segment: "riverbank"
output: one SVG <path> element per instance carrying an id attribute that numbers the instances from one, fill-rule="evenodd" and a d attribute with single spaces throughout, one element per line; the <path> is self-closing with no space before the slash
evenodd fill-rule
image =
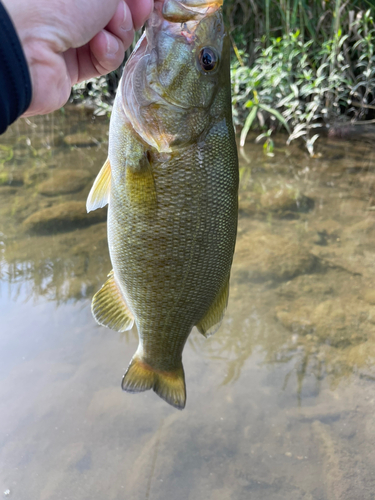
<path id="1" fill-rule="evenodd" d="M 345 135 L 350 136 L 350 129 L 357 136 L 356 123 L 373 123 L 375 119 L 375 8 L 368 8 L 368 1 L 354 1 L 349 4 L 341 4 L 340 0 L 330 0 L 321 3 L 298 0 L 283 0 L 272 6 L 268 0 L 258 3 L 254 1 L 239 5 L 229 0 L 224 8 L 233 48 L 233 56 L 231 69 L 234 123 L 244 145 L 249 130 L 259 130 L 258 140 L 264 142 L 266 154 L 273 154 L 273 135 L 282 129 L 288 133 L 288 144 L 296 139 L 303 140 L 310 155 L 316 154 L 316 141 L 324 131 L 334 135 L 336 129 L 345 130 Z M 72 93 L 70 102 L 93 106 L 96 115 L 110 114 L 122 67 L 110 75 L 79 84 Z"/>

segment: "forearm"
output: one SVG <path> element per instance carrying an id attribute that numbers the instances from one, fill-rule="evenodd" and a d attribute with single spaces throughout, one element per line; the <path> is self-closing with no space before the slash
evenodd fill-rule
<path id="1" fill-rule="evenodd" d="M 30 104 L 32 96 L 31 81 L 27 63 L 18 37 L 13 24 L 7 12 L 0 1 L 0 134 L 4 132 L 8 126 L 26 111 Z"/>

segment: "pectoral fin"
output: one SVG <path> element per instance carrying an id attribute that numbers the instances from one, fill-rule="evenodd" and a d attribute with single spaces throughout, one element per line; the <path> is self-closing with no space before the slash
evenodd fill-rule
<path id="1" fill-rule="evenodd" d="M 109 159 L 107 159 L 96 178 L 94 183 L 90 191 L 86 204 L 87 212 L 100 208 L 104 207 L 109 201 L 110 186 L 111 176 L 111 169 Z"/>
<path id="2" fill-rule="evenodd" d="M 196 325 L 200 333 L 202 333 L 206 337 L 213 335 L 219 328 L 221 324 L 227 306 L 229 294 L 229 275 L 228 277 L 215 299 L 211 305 L 208 311 L 201 321 Z"/>
<path id="3" fill-rule="evenodd" d="M 134 318 L 126 303 L 124 298 L 115 280 L 113 270 L 108 274 L 108 279 L 99 291 L 94 296 L 92 302 L 92 312 L 95 319 L 99 324 L 114 330 L 121 332 L 131 329 L 134 323 Z"/>
<path id="4" fill-rule="evenodd" d="M 151 164 L 146 153 L 141 159 L 136 168 L 129 166 L 126 169 L 125 181 L 126 189 L 126 193 L 131 209 L 135 210 L 140 213 L 143 213 L 155 210 L 157 204 L 156 189 Z"/>

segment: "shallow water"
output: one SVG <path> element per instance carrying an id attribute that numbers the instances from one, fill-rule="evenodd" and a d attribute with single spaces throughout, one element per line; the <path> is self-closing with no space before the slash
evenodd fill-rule
<path id="1" fill-rule="evenodd" d="M 133 395 L 121 392 L 120 380 L 137 345 L 137 333 L 119 334 L 96 325 L 90 313 L 90 300 L 111 269 L 106 242 L 105 210 L 89 220 L 81 210 L 95 176 L 107 156 L 107 119 L 92 119 L 89 113 L 77 110 L 17 123 L 0 139 L 0 494 L 23 500 L 118 500 L 122 499 L 151 500 L 298 500 L 375 499 L 375 150 L 370 140 L 348 143 L 320 138 L 315 159 L 296 144 L 286 148 L 283 137 L 277 139 L 274 158 L 265 156 L 262 147 L 250 140 L 241 161 L 240 220 L 228 310 L 221 329 L 207 341 L 194 330 L 183 352 L 188 395 L 187 406 L 182 413 L 167 405 L 152 392 Z"/>

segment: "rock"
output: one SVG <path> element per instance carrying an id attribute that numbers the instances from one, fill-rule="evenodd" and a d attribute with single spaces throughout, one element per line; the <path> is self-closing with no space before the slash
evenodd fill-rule
<path id="1" fill-rule="evenodd" d="M 369 214 L 366 218 L 355 224 L 346 227 L 343 233 L 343 237 L 347 240 L 361 240 L 364 236 L 374 238 L 375 234 L 375 218 L 373 214 Z"/>
<path id="2" fill-rule="evenodd" d="M 257 193 L 249 192 L 251 193 L 244 192 L 246 193 L 240 193 L 239 196 L 239 211 L 241 214 L 248 215 L 253 215 L 257 213 L 259 209 L 259 196 Z"/>
<path id="3" fill-rule="evenodd" d="M 270 280 L 281 281 L 288 280 L 300 274 L 312 272 L 317 263 L 317 258 L 312 255 L 302 245 L 291 243 L 286 239 L 282 237 L 270 234 L 265 234 L 264 231 L 247 232 L 238 242 L 236 249 L 235 262 L 237 267 L 241 268 L 241 274 L 246 273 L 246 279 L 257 282 Z"/>
<path id="4" fill-rule="evenodd" d="M 339 123 L 335 123 L 331 124 L 328 130 L 328 137 L 331 139 L 337 139 L 346 141 L 364 141 L 368 140 L 373 143 L 375 135 L 375 128 L 373 124 L 369 124 L 364 121 L 362 123 L 358 122 L 354 123 L 345 123 L 343 124 Z"/>
<path id="5" fill-rule="evenodd" d="M 314 244 L 322 246 L 326 246 L 335 242 L 339 241 L 339 238 L 342 227 L 338 222 L 330 219 L 328 219 L 318 223 L 314 228 L 316 231 L 316 235 L 313 241 Z"/>
<path id="6" fill-rule="evenodd" d="M 0 193 L 1 196 L 3 197 L 7 195 L 13 195 L 17 193 L 17 187 L 9 186 L 1 186 Z"/>
<path id="7" fill-rule="evenodd" d="M 373 289 L 365 289 L 367 290 L 363 290 L 362 295 L 364 300 L 368 303 L 374 305 L 375 303 L 375 290 Z"/>
<path id="8" fill-rule="evenodd" d="M 87 215 L 85 202 L 75 202 L 71 201 L 38 211 L 27 218 L 23 223 L 26 230 L 38 233 L 53 233 L 61 231 L 65 231 L 101 222 L 106 220 L 106 210 L 97 210 L 88 214 Z"/>
<path id="9" fill-rule="evenodd" d="M 47 196 L 54 196 L 78 192 L 86 186 L 91 177 L 90 173 L 85 170 L 62 170 L 60 171 L 56 171 L 51 178 L 39 185 L 38 190 L 40 194 Z"/>
<path id="10" fill-rule="evenodd" d="M 48 177 L 48 172 L 44 169 L 36 168 L 38 169 L 32 169 L 25 172 L 24 182 L 26 186 L 30 186 L 43 181 Z"/>
<path id="11" fill-rule="evenodd" d="M 0 172 L 0 187 L 3 186 L 19 186 L 23 185 L 24 180 L 23 179 L 23 174 L 20 172 L 14 171 L 16 172 L 11 172 L 3 171 L 5 172 Z"/>
<path id="12" fill-rule="evenodd" d="M 269 191 L 262 194 L 260 198 L 260 204 L 263 209 L 283 217 L 287 216 L 288 213 L 303 212 L 307 212 L 314 207 L 314 200 L 300 193 L 300 191 L 294 188 L 280 187 Z"/>
<path id="13" fill-rule="evenodd" d="M 312 334 L 316 342 L 320 344 L 326 344 L 340 349 L 361 344 L 375 337 L 375 328 L 371 321 L 372 317 L 368 308 L 361 302 L 351 297 L 348 301 L 337 298 L 328 299 L 323 301 L 318 304 L 312 304 L 310 297 L 306 296 L 298 299 L 289 304 L 281 305 L 276 307 L 276 317 L 284 327 L 296 334 L 301 335 L 305 335 Z"/>
<path id="14" fill-rule="evenodd" d="M 96 146 L 98 145 L 98 141 L 93 137 L 86 132 L 81 132 L 83 133 L 78 133 L 65 136 L 64 141 L 65 144 L 69 146 L 84 147 Z"/>

